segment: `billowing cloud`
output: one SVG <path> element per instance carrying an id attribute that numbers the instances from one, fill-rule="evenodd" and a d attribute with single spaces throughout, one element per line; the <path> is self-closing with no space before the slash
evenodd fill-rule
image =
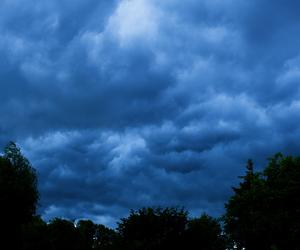
<path id="1" fill-rule="evenodd" d="M 204 211 L 217 216 L 223 213 L 223 205 L 231 192 L 231 186 L 238 182 L 237 176 L 243 173 L 246 159 L 253 158 L 259 170 L 266 162 L 266 158 L 277 151 L 299 155 L 299 128 L 300 95 L 298 83 L 300 78 L 299 23 L 298 11 L 300 6 L 295 1 L 269 0 L 257 1 L 215 0 L 160 1 L 156 0 L 82 1 L 31 1 L 1 1 L 0 6 L 0 134 L 0 144 L 4 145 L 9 140 L 17 141 L 38 172 L 41 195 L 40 212 L 47 219 L 57 216 L 72 218 L 91 218 L 101 223 L 112 225 L 131 208 L 155 205 L 172 205 L 185 206 L 194 216 Z"/>

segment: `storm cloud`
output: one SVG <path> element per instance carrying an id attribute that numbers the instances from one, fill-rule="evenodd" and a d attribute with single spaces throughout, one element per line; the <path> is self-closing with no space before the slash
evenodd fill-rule
<path id="1" fill-rule="evenodd" d="M 231 194 L 231 187 L 238 182 L 237 176 L 242 175 L 247 158 L 253 158 L 258 170 L 265 164 L 267 157 L 279 151 L 289 154 L 299 154 L 300 146 L 300 46 L 300 3 L 292 0 L 185 0 L 118 0 L 107 1 L 89 0 L 5 0 L 0 3 L 0 142 L 2 146 L 10 140 L 16 141 L 38 171 L 41 196 L 39 212 L 47 219 L 57 216 L 72 218 L 90 218 L 101 223 L 112 225 L 132 208 L 157 205 L 168 206 L 185 206 L 194 216 L 204 212 L 217 216 L 222 215 L 224 203 Z"/>

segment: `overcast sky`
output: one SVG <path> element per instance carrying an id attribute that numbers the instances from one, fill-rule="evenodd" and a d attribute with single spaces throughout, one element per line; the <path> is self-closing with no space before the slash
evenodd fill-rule
<path id="1" fill-rule="evenodd" d="M 74 0 L 0 0 L 0 147 L 10 140 L 16 141 L 38 172 L 41 197 L 39 212 L 46 220 L 57 216 L 69 218 L 87 218 L 111 226 L 122 216 L 126 216 L 130 208 L 137 208 L 145 206 L 185 206 L 194 216 L 206 212 L 214 216 L 220 216 L 224 210 L 224 203 L 231 194 L 231 186 L 238 184 L 238 176 L 244 174 L 247 158 L 253 158 L 257 169 L 261 169 L 269 156 L 279 151 L 289 154 L 300 154 L 300 2 L 295 0 Z"/>

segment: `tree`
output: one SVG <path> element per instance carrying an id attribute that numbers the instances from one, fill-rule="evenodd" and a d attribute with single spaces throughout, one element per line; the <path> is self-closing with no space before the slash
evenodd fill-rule
<path id="1" fill-rule="evenodd" d="M 136 211 L 132 210 L 128 218 L 123 218 L 119 224 L 118 223 L 117 231 L 120 235 L 120 239 L 119 244 L 122 249 L 139 250 L 145 250 L 176 249 L 180 246 L 182 238 L 187 222 L 187 213 L 184 209 L 168 208 L 163 209 L 161 208 L 144 208 Z"/>
<path id="2" fill-rule="evenodd" d="M 233 188 L 234 194 L 225 206 L 226 207 L 225 226 L 226 231 L 229 236 L 235 242 L 237 249 L 242 249 L 246 246 L 246 249 L 267 249 L 265 244 L 269 244 L 265 241 L 266 231 L 265 233 L 266 225 L 263 218 L 264 212 L 264 200 L 265 198 L 264 181 L 261 177 L 261 173 L 253 173 L 253 164 L 251 160 L 248 160 L 246 175 L 241 177 L 242 181 L 238 188 Z"/>
<path id="3" fill-rule="evenodd" d="M 77 223 L 76 227 L 79 232 L 81 236 L 82 242 L 83 245 L 85 250 L 93 249 L 94 247 L 95 238 L 96 230 L 96 225 L 90 220 L 81 220 Z"/>
<path id="4" fill-rule="evenodd" d="M 22 226 L 21 236 L 22 238 L 22 242 L 21 249 L 24 250 L 52 250 L 48 235 L 48 230 L 47 225 L 39 216 L 35 216 L 31 222 L 26 224 Z"/>
<path id="5" fill-rule="evenodd" d="M 204 250 L 222 250 L 226 249 L 226 241 L 225 237 L 222 233 L 222 229 L 218 220 L 211 217 L 206 214 L 202 214 L 200 218 L 195 218 L 188 221 L 187 227 L 185 233 L 184 241 L 185 245 L 184 249 L 199 250 L 199 249 Z"/>
<path id="6" fill-rule="evenodd" d="M 277 154 L 269 160 L 269 164 L 263 172 L 254 172 L 252 161 L 248 161 L 246 176 L 241 177 L 242 181 L 238 187 L 233 189 L 234 193 L 226 205 L 226 213 L 224 217 L 225 229 L 229 237 L 234 243 L 238 250 L 243 248 L 247 250 L 258 249 L 283 249 L 298 250 L 300 245 L 300 158 L 290 157 L 285 157 L 281 154 Z"/>
<path id="7" fill-rule="evenodd" d="M 37 177 L 35 171 L 27 159 L 22 155 L 20 150 L 15 143 L 11 142 L 5 147 L 3 156 L 0 156 L 0 211 L 1 231 L 6 233 L 0 235 L 4 237 L 2 241 L 10 245 L 19 243 L 20 236 L 20 232 L 22 225 L 30 222 L 35 214 L 39 196 L 37 188 Z"/>
<path id="8" fill-rule="evenodd" d="M 262 174 L 264 174 L 267 194 L 266 200 L 267 206 L 267 216 L 269 224 L 270 236 L 268 237 L 272 238 L 273 245 L 277 247 L 277 249 L 292 249 L 290 250 L 300 249 L 300 157 L 284 156 L 280 153 L 279 153 L 270 159 L 269 164 Z"/>
<path id="9" fill-rule="evenodd" d="M 58 218 L 54 218 L 48 225 L 47 231 L 48 233 L 48 238 L 50 242 L 51 249 L 56 250 L 64 250 L 68 249 L 77 250 L 85 250 L 83 242 L 83 240 L 80 233 L 76 228 L 73 222 L 68 220 Z"/>
<path id="10" fill-rule="evenodd" d="M 76 228 L 80 234 L 83 247 L 86 250 L 92 249 L 99 250 L 111 250 L 116 249 L 116 243 L 118 236 L 118 234 L 113 230 L 103 225 L 99 224 L 95 224 L 90 220 L 81 220 L 76 224 Z"/>
<path id="11" fill-rule="evenodd" d="M 96 225 L 96 228 L 94 238 L 94 242 L 93 249 L 98 250 L 116 250 L 121 248 L 118 248 L 117 243 L 119 239 L 119 236 L 116 231 L 113 230 L 103 225 Z"/>

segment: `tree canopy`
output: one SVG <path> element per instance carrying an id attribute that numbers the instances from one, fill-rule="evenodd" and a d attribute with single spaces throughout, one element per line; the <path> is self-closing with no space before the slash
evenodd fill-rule
<path id="1" fill-rule="evenodd" d="M 21 154 L 20 150 L 15 143 L 11 142 L 4 148 L 4 154 L 0 158 L 0 214 L 1 228 L 4 233 L 0 235 L 4 238 L 1 240 L 7 242 L 10 244 L 18 244 L 18 239 L 20 234 L 21 226 L 26 223 L 30 222 L 35 214 L 39 196 L 37 188 L 37 178 L 36 173 L 27 159 Z"/>
<path id="2" fill-rule="evenodd" d="M 226 232 L 238 249 L 246 248 L 247 250 L 262 249 L 299 249 L 300 245 L 300 157 L 284 156 L 280 153 L 269 159 L 269 165 L 261 172 L 254 172 L 252 161 L 248 161 L 247 170 L 246 175 L 241 177 L 242 181 L 238 187 L 233 188 L 234 194 L 226 204 L 225 227 Z"/>

